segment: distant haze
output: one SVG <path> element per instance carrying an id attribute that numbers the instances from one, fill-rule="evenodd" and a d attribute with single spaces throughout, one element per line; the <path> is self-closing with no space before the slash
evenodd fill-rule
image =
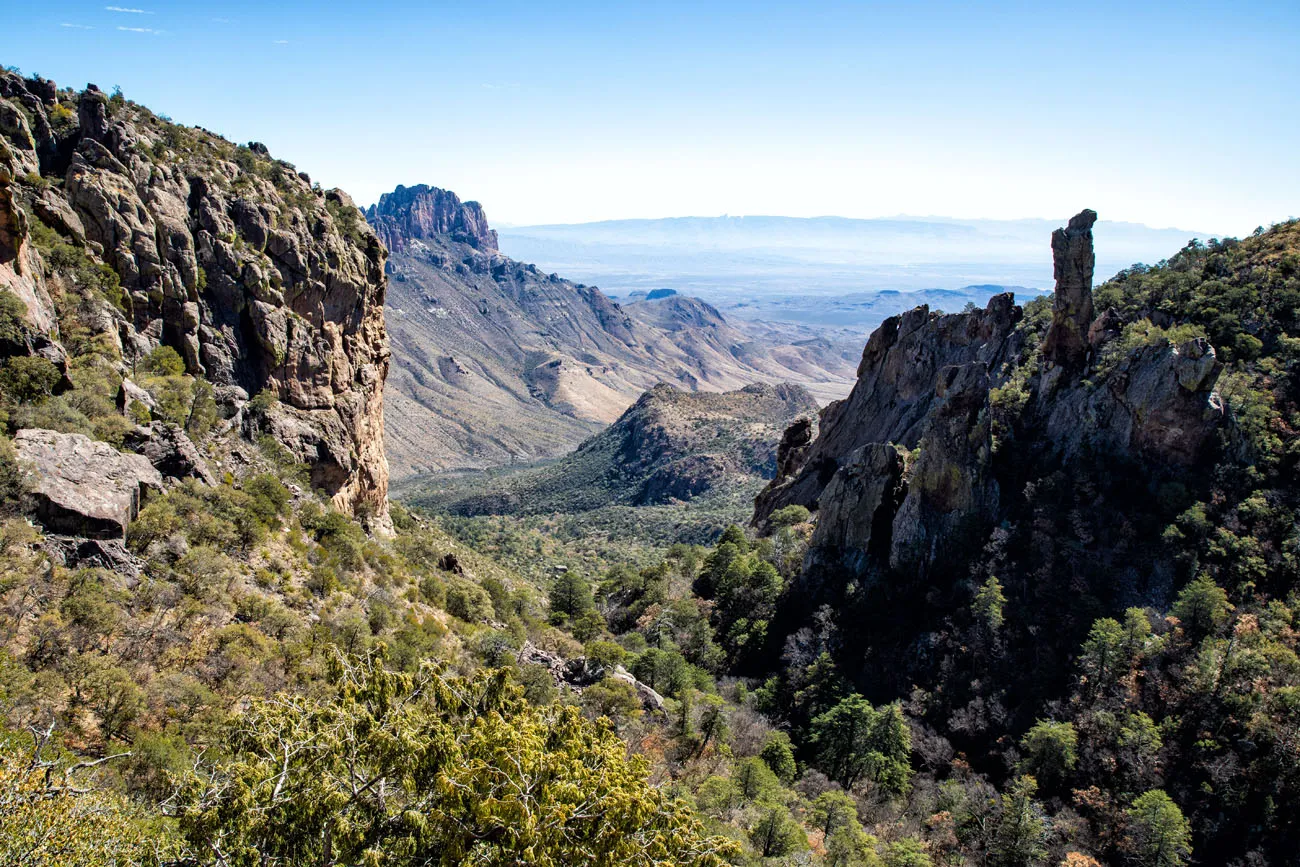
<path id="1" fill-rule="evenodd" d="M 902 216 L 884 219 L 853 219 L 834 217 L 721 216 L 636 220 L 499 228 L 502 252 L 618 296 L 665 287 L 706 299 L 726 312 L 814 323 L 828 318 L 852 327 L 879 322 L 882 310 L 920 298 L 947 297 L 959 306 L 968 300 L 980 303 L 1003 286 L 1049 291 L 1053 282 L 1050 236 L 1065 220 L 1032 219 L 1005 221 Z M 1135 263 L 1153 264 L 1174 254 L 1193 238 L 1205 240 L 1216 234 L 1188 229 L 1154 229 L 1141 224 L 1102 221 L 1095 228 L 1098 282 Z M 851 295 L 840 300 L 847 306 L 875 311 L 863 321 L 837 320 L 825 303 L 808 305 L 808 299 Z M 905 293 L 882 307 L 873 296 L 884 289 Z"/>

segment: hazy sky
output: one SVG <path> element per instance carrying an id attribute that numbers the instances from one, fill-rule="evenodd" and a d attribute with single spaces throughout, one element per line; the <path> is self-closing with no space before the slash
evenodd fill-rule
<path id="1" fill-rule="evenodd" d="M 431 183 L 481 201 L 494 222 L 526 223 L 729 213 L 870 217 L 902 213 L 978 217 L 1062 217 L 1089 205 L 1105 218 L 1237 234 L 1300 212 L 1300 109 L 1300 1 L 1109 3 L 565 3 L 531 2 L 163 3 L 123 0 L 123 5 L 0 0 L 0 62 L 71 85 L 122 86 L 127 96 L 184 123 L 199 124 L 238 141 L 259 140 L 327 186 L 342 186 L 364 205 L 398 184 Z"/>

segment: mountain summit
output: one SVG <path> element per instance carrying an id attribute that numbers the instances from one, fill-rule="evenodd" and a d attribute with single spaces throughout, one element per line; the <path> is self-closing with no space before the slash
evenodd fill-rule
<path id="1" fill-rule="evenodd" d="M 496 232 L 488 227 L 486 216 L 479 202 L 462 202 L 453 192 L 421 184 L 410 188 L 400 185 L 391 193 L 382 194 L 378 203 L 366 210 L 366 217 L 390 252 L 405 252 L 413 240 L 430 240 L 440 235 L 481 250 L 493 252 L 498 249 Z"/>

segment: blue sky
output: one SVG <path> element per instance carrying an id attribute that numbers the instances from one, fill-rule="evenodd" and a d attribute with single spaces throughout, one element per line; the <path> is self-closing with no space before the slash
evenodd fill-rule
<path id="1" fill-rule="evenodd" d="M 431 183 L 483 202 L 492 221 L 520 224 L 632 217 L 731 214 L 882 216 L 901 213 L 1000 218 L 1065 216 L 1089 205 L 1106 218 L 1237 234 L 1300 212 L 1300 175 L 1294 160 L 1300 133 L 1300 2 L 1217 3 L 631 3 L 361 2 L 347 3 L 73 3 L 0 0 L 0 62 L 71 85 L 121 86 L 127 96 L 184 123 L 199 124 L 238 141 L 258 140 L 326 185 L 344 187 L 363 205 L 397 184 Z"/>

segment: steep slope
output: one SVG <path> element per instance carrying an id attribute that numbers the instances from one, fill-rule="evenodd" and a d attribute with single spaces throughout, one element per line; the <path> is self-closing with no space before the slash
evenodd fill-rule
<path id="1" fill-rule="evenodd" d="M 173 125 L 116 94 L 111 98 L 92 86 L 80 94 L 0 70 L 0 284 L 23 301 L 27 348 L 58 365 L 66 380 L 68 365 L 63 344 L 74 340 L 115 356 L 119 380 L 161 345 L 177 351 L 185 373 L 211 384 L 226 416 L 238 413 L 249 433 L 267 432 L 312 468 L 312 482 L 343 510 L 385 520 L 388 473 L 383 444 L 383 386 L 390 360 L 383 315 L 385 251 L 344 192 L 321 190 L 283 161 L 273 160 L 260 144 L 238 147 L 204 130 Z M 71 334 L 60 331 L 61 313 L 85 332 Z M 261 396 L 253 411 L 242 413 L 243 405 L 253 394 Z"/>
<path id="2" fill-rule="evenodd" d="M 367 217 L 390 248 L 389 328 L 396 359 L 387 406 L 389 454 L 396 477 L 438 469 L 484 467 L 558 456 L 615 419 L 645 390 L 662 381 L 691 390 L 717 391 L 739 388 L 751 382 L 796 382 L 816 388 L 825 398 L 843 394 L 849 385 L 850 365 L 832 346 L 799 332 L 799 342 L 782 342 L 770 332 L 745 333 L 729 327 L 716 310 L 692 299 L 670 299 L 622 308 L 593 287 L 576 284 L 500 255 L 480 206 L 442 190 L 421 186 L 397 189 L 367 211 Z"/>
<path id="3" fill-rule="evenodd" d="M 1085 210 L 1051 236 L 1057 286 L 1053 297 L 1016 308 L 1010 296 L 996 297 L 985 310 L 942 316 L 921 308 L 888 320 L 870 337 L 852 394 L 823 410 L 818 437 L 791 428 L 782 442 L 782 472 L 757 499 L 754 521 L 766 533 L 776 510 L 797 503 L 816 513 L 808 548 L 774 615 L 766 650 L 750 663 L 768 669 L 782 652 L 807 661 L 824 651 L 856 688 L 877 701 L 909 696 L 919 729 L 999 779 L 1012 767 L 1038 775 L 1043 797 L 1061 809 L 1078 808 L 1099 830 L 1097 848 L 1111 858 L 1124 855 L 1115 815 L 1104 808 L 1161 788 L 1188 814 L 1200 863 L 1290 863 L 1300 831 L 1289 817 L 1300 802 L 1294 747 L 1296 721 L 1280 704 L 1300 682 L 1294 617 L 1300 440 L 1296 365 L 1300 318 L 1300 233 L 1292 222 L 1244 240 L 1194 244 L 1155 269 L 1136 265 L 1094 291 L 1093 214 Z M 1052 766 L 1033 739 L 1051 729 L 1069 740 L 1066 764 Z M 802 688 L 793 667 L 784 696 Z M 1148 734 L 1136 749 L 1135 725 Z"/>
<path id="4" fill-rule="evenodd" d="M 414 486 L 404 497 L 413 503 L 464 515 L 574 513 L 616 505 L 654 505 L 676 500 L 684 501 L 773 476 L 776 470 L 775 442 L 779 431 L 798 417 L 812 417 L 818 406 L 811 394 L 801 386 L 756 384 L 728 393 L 687 392 L 662 383 L 644 394 L 613 424 L 555 463 L 496 478 L 469 477 L 463 486 L 436 484 Z"/>

